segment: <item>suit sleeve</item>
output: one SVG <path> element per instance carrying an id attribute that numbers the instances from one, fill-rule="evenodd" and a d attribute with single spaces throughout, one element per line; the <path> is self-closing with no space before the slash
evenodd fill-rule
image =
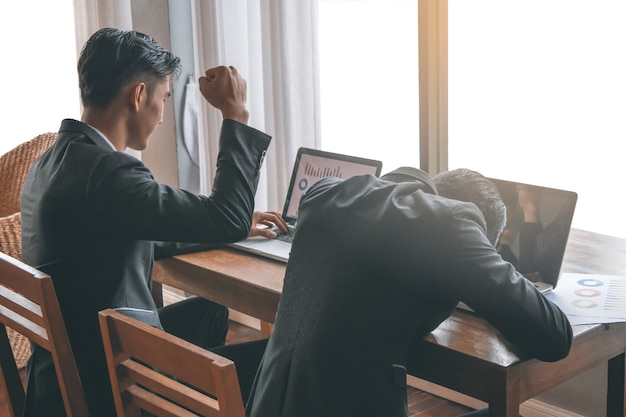
<path id="1" fill-rule="evenodd" d="M 87 221 L 98 221 L 85 229 L 94 228 L 103 235 L 124 236 L 134 239 L 162 241 L 219 244 L 244 239 L 249 233 L 254 205 L 254 198 L 262 164 L 270 139 L 266 134 L 232 120 L 225 120 L 222 127 L 220 142 L 220 151 L 217 157 L 217 171 L 210 196 L 198 195 L 161 184 L 155 181 L 150 171 L 137 159 L 123 153 L 108 153 L 101 158 L 91 172 L 87 187 L 88 207 L 97 215 L 88 217 Z"/>
<path id="2" fill-rule="evenodd" d="M 566 357 L 572 344 L 572 329 L 567 317 L 557 306 L 545 298 L 534 286 L 531 282 L 518 273 L 511 264 L 503 260 L 488 240 L 481 224 L 482 217 L 474 205 L 460 204 L 452 212 L 452 218 L 447 219 L 448 231 L 439 243 L 451 261 L 446 263 L 441 276 L 443 284 L 455 289 L 456 297 L 467 304 L 496 327 L 508 340 L 532 356 L 545 361 L 555 361 Z"/>

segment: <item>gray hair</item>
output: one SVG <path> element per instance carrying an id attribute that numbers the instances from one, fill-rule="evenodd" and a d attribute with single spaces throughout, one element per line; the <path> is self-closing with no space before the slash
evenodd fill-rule
<path id="1" fill-rule="evenodd" d="M 461 168 L 440 173 L 434 176 L 433 180 L 440 196 L 461 201 L 470 202 L 476 205 L 482 213 L 486 221 L 487 231 L 487 236 L 491 243 L 495 246 L 506 224 L 506 207 L 496 186 L 480 173 L 465 168 Z"/>

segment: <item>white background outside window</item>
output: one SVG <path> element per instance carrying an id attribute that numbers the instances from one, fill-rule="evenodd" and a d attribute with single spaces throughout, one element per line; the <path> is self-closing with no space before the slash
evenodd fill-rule
<path id="1" fill-rule="evenodd" d="M 63 118 L 80 118 L 80 100 L 76 67 L 76 45 L 74 29 L 74 13 L 72 0 L 20 0 L 3 2 L 0 17 L 0 37 L 2 41 L 2 63 L 0 67 L 0 78 L 2 82 L 2 95 L 0 117 L 2 128 L 2 136 L 0 140 L 0 156 L 17 145 L 43 133 L 57 131 Z"/>
<path id="2" fill-rule="evenodd" d="M 417 9 L 417 0 L 319 0 L 321 126 L 323 150 L 383 160 L 383 174 L 403 165 L 419 166 L 419 115 Z"/>
<path id="3" fill-rule="evenodd" d="M 619 0 L 582 1 L 578 0 L 449 0 L 449 168 L 468 166 L 491 176 L 573 190 L 579 195 L 573 227 L 626 238 L 626 222 L 624 218 L 624 145 L 626 138 L 626 2 Z"/>

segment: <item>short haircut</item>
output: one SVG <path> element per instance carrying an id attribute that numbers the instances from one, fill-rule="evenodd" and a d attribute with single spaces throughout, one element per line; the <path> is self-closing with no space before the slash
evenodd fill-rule
<path id="1" fill-rule="evenodd" d="M 154 90 L 155 85 L 169 76 L 175 77 L 180 74 L 181 64 L 179 58 L 164 48 L 151 37 L 145 34 L 134 31 L 124 31 L 113 28 L 103 28 L 94 33 L 85 44 L 81 52 L 78 62 L 79 85 L 81 93 L 81 99 L 85 107 L 93 106 L 103 108 L 110 104 L 126 85 L 134 81 L 140 81 L 146 83 L 149 96 Z"/>
<path id="2" fill-rule="evenodd" d="M 461 168 L 437 174 L 433 178 L 439 194 L 444 197 L 461 201 L 470 202 L 476 205 L 482 213 L 486 221 L 487 231 L 487 237 L 494 246 L 496 244 L 506 224 L 506 207 L 496 186 L 481 174 L 477 172 L 465 168 Z"/>

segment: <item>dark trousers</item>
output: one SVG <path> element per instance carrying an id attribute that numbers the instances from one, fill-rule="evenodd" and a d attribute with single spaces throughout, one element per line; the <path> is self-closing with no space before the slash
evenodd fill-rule
<path id="1" fill-rule="evenodd" d="M 159 317 L 165 331 L 187 341 L 206 349 L 223 345 L 225 342 L 228 329 L 228 309 L 221 305 L 199 297 L 191 297 L 159 309 Z"/>
<path id="2" fill-rule="evenodd" d="M 268 339 L 261 340 L 224 346 L 210 349 L 212 351 L 231 360 L 235 363 L 243 401 L 245 406 L 249 398 L 253 383 L 267 344 Z"/>

